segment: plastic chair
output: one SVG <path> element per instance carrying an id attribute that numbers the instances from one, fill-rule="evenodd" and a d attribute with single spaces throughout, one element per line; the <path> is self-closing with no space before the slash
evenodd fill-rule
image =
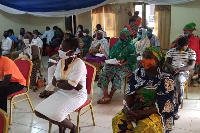
<path id="1" fill-rule="evenodd" d="M 119 38 L 110 38 L 110 43 L 109 47 L 110 49 L 118 42 Z"/>
<path id="2" fill-rule="evenodd" d="M 10 100 L 10 109 L 9 124 L 12 124 L 12 105 L 13 105 L 15 109 L 16 107 L 16 103 L 22 102 L 23 101 L 28 100 L 29 103 L 33 112 L 34 112 L 34 108 L 30 99 L 29 94 L 28 96 L 30 82 L 30 78 L 33 64 L 32 65 L 32 61 L 26 58 L 20 57 L 22 58 L 18 58 L 14 61 L 15 63 L 18 67 L 20 71 L 26 80 L 26 86 L 24 86 L 28 89 L 26 90 L 24 90 L 24 89 L 15 93 L 11 94 L 7 96 L 7 99 Z M 20 97 L 23 96 L 24 96 L 26 97 L 20 100 L 14 101 L 15 98 Z"/>
<path id="3" fill-rule="evenodd" d="M 9 120 L 8 116 L 6 112 L 0 108 L 0 133 L 8 133 L 9 124 Z"/>
<path id="4" fill-rule="evenodd" d="M 89 99 L 80 107 L 73 112 L 77 112 L 78 113 L 77 120 L 77 133 L 79 133 L 79 129 L 80 117 L 89 111 L 91 111 L 92 118 L 94 127 L 95 125 L 94 114 L 92 104 L 93 94 L 93 90 L 94 82 L 96 74 L 96 68 L 94 66 L 87 62 L 85 62 L 87 70 L 87 75 L 86 84 L 87 92 L 89 96 Z M 52 124 L 53 123 L 49 122 L 49 133 L 51 133 L 51 130 Z M 89 109 L 88 109 L 82 113 L 81 112 L 83 109 L 88 108 L 89 106 Z M 71 120 L 70 114 L 67 116 L 69 116 L 69 120 Z"/>

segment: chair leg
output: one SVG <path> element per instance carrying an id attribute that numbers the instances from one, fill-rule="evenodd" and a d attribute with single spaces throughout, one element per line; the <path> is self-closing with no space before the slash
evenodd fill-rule
<path id="1" fill-rule="evenodd" d="M 45 68 L 42 60 L 40 60 L 41 61 L 41 65 L 44 69 Z"/>
<path id="2" fill-rule="evenodd" d="M 51 133 L 52 125 L 51 121 L 50 123 L 49 121 L 49 129 L 48 133 Z"/>
<path id="3" fill-rule="evenodd" d="M 181 104 L 181 110 L 183 107 L 183 98 Z"/>
<path id="4" fill-rule="evenodd" d="M 72 120 L 70 114 L 68 114 L 69 120 L 71 121 Z"/>
<path id="5" fill-rule="evenodd" d="M 13 98 L 11 98 L 10 101 L 10 112 L 9 121 L 9 125 L 13 124 L 12 123 L 12 108 L 13 102 Z"/>
<path id="6" fill-rule="evenodd" d="M 92 105 L 90 103 L 90 107 L 92 118 L 94 127 L 96 125 L 95 122 L 93 109 Z"/>
<path id="7" fill-rule="evenodd" d="M 126 89 L 128 78 L 129 77 L 125 77 L 124 86 L 124 98 L 126 94 Z"/>
<path id="8" fill-rule="evenodd" d="M 13 103 L 14 108 L 17 109 L 16 105 L 17 104 Z"/>
<path id="9" fill-rule="evenodd" d="M 29 95 L 27 93 L 26 96 L 28 99 L 30 105 L 33 112 L 35 111 L 31 101 Z"/>
<path id="10" fill-rule="evenodd" d="M 79 128 L 80 116 L 80 111 L 78 111 L 77 122 L 77 133 L 79 133 Z"/>
<path id="11" fill-rule="evenodd" d="M 186 99 L 188 99 L 188 84 L 185 90 L 186 95 Z"/>

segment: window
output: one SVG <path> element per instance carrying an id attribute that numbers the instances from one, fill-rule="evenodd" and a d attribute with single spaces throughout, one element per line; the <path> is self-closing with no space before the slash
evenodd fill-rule
<path id="1" fill-rule="evenodd" d="M 154 18 L 155 5 L 149 5 L 145 3 L 135 3 L 135 11 L 139 11 L 140 12 L 139 15 L 142 19 L 142 24 L 139 26 L 141 27 L 148 28 L 146 27 L 153 28 L 155 27 Z"/>
<path id="2" fill-rule="evenodd" d="M 105 8 L 104 7 L 100 7 L 103 9 L 98 9 L 97 11 L 92 13 L 92 30 L 94 31 L 96 30 L 96 26 L 97 24 L 101 24 L 103 30 L 106 31 L 107 37 L 112 37 L 116 36 L 116 21 L 115 23 L 116 19 L 115 14 L 110 12 L 105 11 Z"/>

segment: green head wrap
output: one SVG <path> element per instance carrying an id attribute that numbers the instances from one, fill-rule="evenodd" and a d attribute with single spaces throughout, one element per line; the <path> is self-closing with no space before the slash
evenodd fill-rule
<path id="1" fill-rule="evenodd" d="M 184 26 L 184 29 L 187 29 L 192 31 L 196 30 L 195 26 L 197 25 L 193 22 L 190 23 Z"/>
<path id="2" fill-rule="evenodd" d="M 125 29 L 123 29 L 120 33 L 120 38 L 122 34 L 125 33 L 127 34 L 128 38 L 127 42 L 125 43 L 130 43 L 132 41 L 129 30 Z M 119 39 L 120 44 L 121 42 L 121 40 Z"/>
<path id="3" fill-rule="evenodd" d="M 151 51 L 153 54 L 158 60 L 159 61 L 161 61 L 162 60 L 164 55 L 160 48 L 155 46 L 152 46 L 145 49 L 146 50 Z"/>

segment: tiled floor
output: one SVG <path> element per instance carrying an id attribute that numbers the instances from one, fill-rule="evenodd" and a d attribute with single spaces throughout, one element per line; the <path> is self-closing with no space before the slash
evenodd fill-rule
<path id="1" fill-rule="evenodd" d="M 111 122 L 113 116 L 122 109 L 123 90 L 117 92 L 110 103 L 105 105 L 100 105 L 96 104 L 96 101 L 102 97 L 100 89 L 97 87 L 96 82 L 94 88 L 94 93 L 93 104 L 95 115 L 96 126 L 92 126 L 92 119 L 90 113 L 88 113 L 81 117 L 81 124 L 80 122 L 81 132 L 79 133 L 112 133 L 112 129 Z M 175 125 L 173 128 L 173 133 L 200 133 L 200 128 L 198 124 L 200 123 L 200 86 L 196 87 L 190 87 L 189 90 L 189 98 L 188 100 L 184 99 L 184 105 L 183 110 L 182 108 L 180 112 L 181 116 L 180 120 L 176 121 L 175 120 Z M 13 123 L 10 127 L 9 133 L 48 133 L 48 122 L 42 119 L 36 117 L 32 111 L 27 101 L 17 104 L 17 109 L 13 109 Z M 35 106 L 43 100 L 45 100 L 38 97 L 39 93 L 45 88 L 41 88 L 36 92 L 30 91 L 30 97 L 34 106 Z M 52 133 L 58 133 L 58 127 L 54 125 L 53 125 L 52 129 Z M 72 118 L 72 122 L 76 124 L 76 113 L 71 114 Z M 42 72 L 44 77 L 47 77 L 47 69 L 45 68 Z M 42 60 L 47 60 L 44 56 Z M 70 132 L 68 129 L 65 133 Z M 45 66 L 48 64 L 44 62 Z"/>

